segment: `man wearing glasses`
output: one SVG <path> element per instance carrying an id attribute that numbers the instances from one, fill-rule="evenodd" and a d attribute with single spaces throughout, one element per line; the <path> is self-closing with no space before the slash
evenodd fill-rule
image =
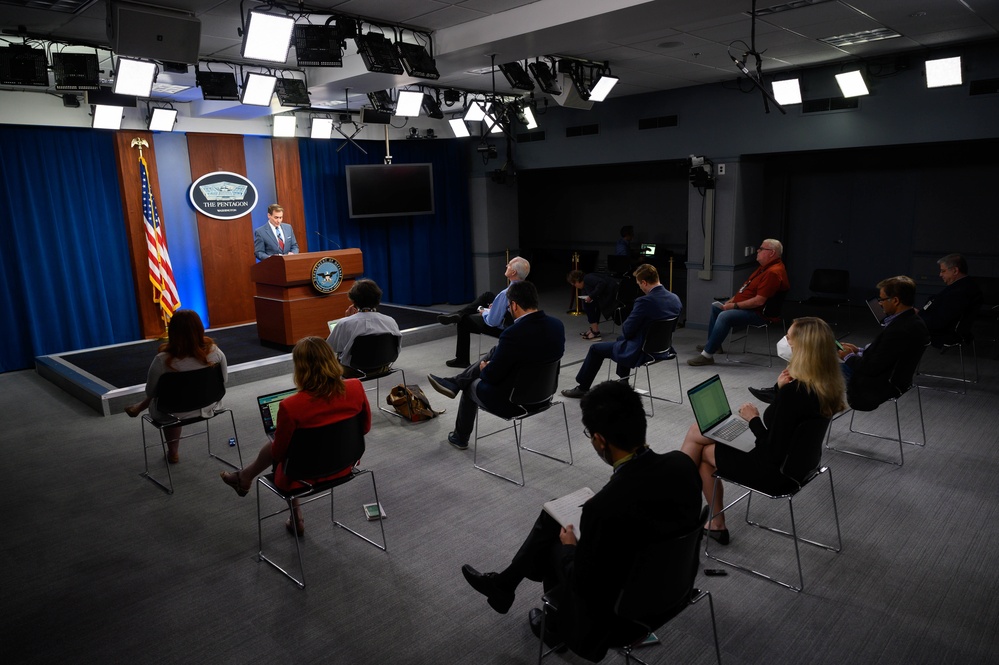
<path id="1" fill-rule="evenodd" d="M 871 411 L 890 398 L 899 396 L 911 383 L 912 375 L 904 376 L 893 375 L 897 362 L 917 358 L 929 342 L 929 332 L 913 307 L 915 292 L 915 283 L 909 276 L 896 276 L 885 279 L 878 283 L 879 294 L 878 301 L 886 315 L 882 323 L 882 330 L 869 345 L 863 348 L 847 343 L 842 343 L 843 349 L 837 353 L 843 361 L 842 369 L 847 382 L 847 401 L 854 410 Z M 912 372 L 917 367 L 913 361 Z"/>
<path id="2" fill-rule="evenodd" d="M 961 254 L 950 254 L 936 261 L 940 267 L 939 274 L 946 287 L 941 292 L 934 296 L 917 312 L 929 330 L 932 342 L 936 346 L 941 346 L 946 343 L 958 343 L 961 339 L 960 333 L 956 329 L 963 315 L 973 308 L 976 313 L 981 304 L 983 297 L 980 287 L 974 279 L 967 279 L 968 267 L 966 259 Z"/>
<path id="3" fill-rule="evenodd" d="M 782 253 L 782 244 L 776 239 L 765 239 L 756 250 L 756 259 L 759 265 L 735 295 L 723 303 L 713 302 L 708 327 L 708 338 L 706 344 L 697 347 L 701 353 L 687 361 L 690 366 L 710 365 L 714 363 L 713 355 L 720 350 L 723 342 L 733 328 L 749 325 L 762 325 L 769 320 L 763 315 L 763 309 L 769 299 L 790 288 L 786 269 L 781 259 Z"/>

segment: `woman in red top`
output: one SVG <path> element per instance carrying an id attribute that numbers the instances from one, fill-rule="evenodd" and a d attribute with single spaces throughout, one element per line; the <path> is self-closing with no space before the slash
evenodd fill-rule
<path id="1" fill-rule="evenodd" d="M 274 482 L 281 489 L 294 489 L 295 483 L 286 478 L 281 462 L 285 460 L 295 429 L 325 426 L 363 413 L 365 434 L 370 430 L 371 420 L 370 408 L 361 382 L 356 379 L 342 379 L 343 369 L 329 345 L 321 337 L 307 337 L 300 340 L 293 349 L 294 381 L 300 392 L 283 400 L 279 407 L 274 441 L 265 444 L 253 462 L 236 472 L 220 472 L 222 480 L 241 496 L 247 494 L 256 476 L 274 466 Z M 304 522 L 296 500 L 294 527 L 290 518 L 286 525 L 289 531 L 300 536 L 304 534 Z M 350 473 L 349 467 L 333 475 L 315 480 L 327 480 Z"/>

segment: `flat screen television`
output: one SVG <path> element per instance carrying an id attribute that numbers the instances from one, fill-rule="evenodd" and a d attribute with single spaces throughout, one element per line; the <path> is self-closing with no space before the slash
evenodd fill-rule
<path id="1" fill-rule="evenodd" d="M 428 163 L 410 164 L 370 165 L 347 165 L 346 172 L 349 214 L 350 218 L 360 218 L 430 214 L 434 213 L 433 176 L 432 164 Z"/>

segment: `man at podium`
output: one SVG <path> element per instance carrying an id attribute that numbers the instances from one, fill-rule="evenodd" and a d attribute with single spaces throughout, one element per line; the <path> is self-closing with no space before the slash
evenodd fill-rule
<path id="1" fill-rule="evenodd" d="M 267 210 L 268 222 L 254 230 L 254 247 L 256 259 L 261 261 L 275 254 L 282 255 L 299 253 L 299 247 L 291 225 L 283 223 L 283 208 L 278 204 L 270 204 Z"/>

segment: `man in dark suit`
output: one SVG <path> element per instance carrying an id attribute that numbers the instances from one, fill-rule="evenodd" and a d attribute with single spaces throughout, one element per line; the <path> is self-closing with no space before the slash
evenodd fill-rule
<path id="1" fill-rule="evenodd" d="M 469 393 L 474 390 L 476 397 L 489 411 L 501 416 L 512 415 L 518 410 L 508 401 L 520 367 L 553 362 L 562 358 L 564 351 L 565 337 L 563 323 L 538 309 L 538 295 L 533 283 L 518 280 L 505 289 L 514 323 L 500 334 L 498 343 L 483 360 L 472 364 L 452 379 L 428 375 L 431 387 L 451 399 L 461 393 L 455 428 L 448 436 L 449 443 L 459 449 L 467 449 L 469 437 L 473 428 L 478 406 Z"/>
<path id="2" fill-rule="evenodd" d="M 658 273 L 655 267 L 649 264 L 643 264 L 634 271 L 635 280 L 644 295 L 636 299 L 631 313 L 622 325 L 622 333 L 615 342 L 599 342 L 591 345 L 576 378 L 577 386 L 571 389 L 562 390 L 562 394 L 567 397 L 578 398 L 586 394 L 599 371 L 604 359 L 609 358 L 617 362 L 617 374 L 620 379 L 628 377 L 632 368 L 638 365 L 643 359 L 642 347 L 651 322 L 679 316 L 682 306 L 679 298 L 660 284 Z"/>
<path id="3" fill-rule="evenodd" d="M 922 309 L 917 309 L 918 314 L 926 325 L 933 345 L 939 347 L 946 343 L 960 343 L 963 331 L 958 331 L 957 327 L 963 316 L 974 308 L 975 313 L 983 301 L 983 293 L 974 278 L 968 278 L 968 263 L 961 254 L 950 254 L 936 261 L 940 267 L 939 275 L 945 284 L 945 288 L 926 303 Z"/>
<path id="4" fill-rule="evenodd" d="M 271 204 L 268 208 L 268 223 L 254 229 L 254 245 L 255 255 L 258 260 L 263 260 L 273 255 L 299 254 L 299 247 L 291 225 L 283 223 L 283 208 L 277 204 Z"/>
<path id="5" fill-rule="evenodd" d="M 864 411 L 873 410 L 890 398 L 899 396 L 909 385 L 919 357 L 929 341 L 929 334 L 925 324 L 917 315 L 913 305 L 915 294 L 915 282 L 907 276 L 898 276 L 885 279 L 878 283 L 879 295 L 878 300 L 886 315 L 882 323 L 882 330 L 869 345 L 863 348 L 845 342 L 839 356 L 844 362 L 842 367 L 847 383 L 847 400 L 852 409 Z M 894 372 L 896 364 L 910 366 L 912 371 Z"/>
<path id="6" fill-rule="evenodd" d="M 646 447 L 646 420 L 640 396 L 620 382 L 605 382 L 595 387 L 581 400 L 582 422 L 596 452 L 614 471 L 608 483 L 583 505 L 578 534 L 573 524 L 562 527 L 544 510 L 507 568 L 497 573 L 481 573 L 467 563 L 461 570 L 466 580 L 498 613 L 506 613 L 514 603 L 516 587 L 525 579 L 542 582 L 546 593 L 556 595 L 558 611 L 546 618 L 546 639 L 551 632 L 550 646 L 563 642 L 576 654 L 597 662 L 603 657 L 619 629 L 614 612 L 615 601 L 641 548 L 687 533 L 700 526 L 701 499 L 699 474 L 692 460 L 680 450 L 659 454 Z M 534 609 L 528 614 L 532 629 L 538 635 L 542 610 Z"/>

